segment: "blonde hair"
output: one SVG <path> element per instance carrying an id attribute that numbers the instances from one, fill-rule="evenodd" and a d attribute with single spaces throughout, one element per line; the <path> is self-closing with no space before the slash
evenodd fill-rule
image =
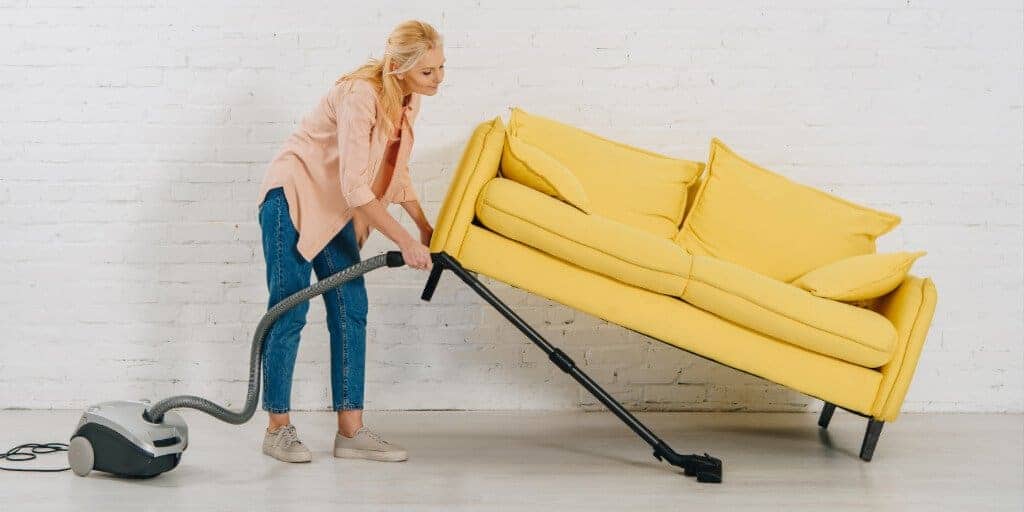
<path id="1" fill-rule="evenodd" d="M 412 69 L 426 52 L 442 44 L 444 39 L 430 24 L 416 20 L 408 20 L 397 25 L 388 36 L 382 59 L 372 58 L 353 71 L 343 75 L 336 80 L 335 84 L 340 84 L 344 81 L 359 78 L 367 80 L 373 84 L 376 90 L 385 114 L 383 122 L 383 134 L 391 133 L 395 130 L 394 121 L 402 107 L 403 95 L 396 74 L 404 73 Z M 389 71 L 392 62 L 397 65 L 395 70 Z"/>

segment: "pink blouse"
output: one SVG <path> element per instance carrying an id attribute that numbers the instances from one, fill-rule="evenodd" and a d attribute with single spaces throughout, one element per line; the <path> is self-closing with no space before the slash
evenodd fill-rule
<path id="1" fill-rule="evenodd" d="M 369 234 L 369 226 L 355 208 L 376 198 L 385 204 L 418 200 L 409 175 L 408 163 L 414 141 L 413 124 L 420 107 L 420 94 L 412 93 L 393 135 L 383 136 L 381 122 L 383 110 L 374 87 L 368 80 L 356 79 L 332 86 L 311 112 L 304 116 L 299 126 L 288 138 L 279 152 L 269 164 L 259 190 L 257 204 L 261 203 L 270 189 L 282 186 L 289 205 L 289 215 L 299 234 L 296 250 L 310 262 L 349 221 L 353 219 L 358 243 L 362 246 Z"/>

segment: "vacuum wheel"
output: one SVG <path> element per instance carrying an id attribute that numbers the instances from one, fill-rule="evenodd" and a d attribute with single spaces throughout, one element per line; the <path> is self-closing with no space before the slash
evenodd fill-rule
<path id="1" fill-rule="evenodd" d="M 84 477 L 88 475 L 93 468 L 95 457 L 93 448 L 89 440 L 82 436 L 76 436 L 71 441 L 69 445 L 68 456 L 69 464 L 72 470 L 76 475 Z"/>

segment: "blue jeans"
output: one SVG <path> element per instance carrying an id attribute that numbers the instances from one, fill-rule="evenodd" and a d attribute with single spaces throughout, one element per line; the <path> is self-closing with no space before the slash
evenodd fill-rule
<path id="1" fill-rule="evenodd" d="M 321 280 L 359 261 L 360 257 L 352 221 L 348 223 L 310 263 L 295 249 L 299 234 L 290 219 L 287 200 L 282 188 L 278 187 L 269 191 L 258 209 L 269 294 L 268 310 L 286 297 L 310 285 L 311 268 Z M 363 409 L 366 326 L 368 305 L 364 279 L 360 276 L 322 295 L 326 308 L 326 321 L 330 335 L 331 385 L 334 410 Z M 292 379 L 301 331 L 305 324 L 309 304 L 308 300 L 290 309 L 277 319 L 264 341 L 263 360 L 263 409 L 271 413 L 285 413 L 289 411 Z"/>

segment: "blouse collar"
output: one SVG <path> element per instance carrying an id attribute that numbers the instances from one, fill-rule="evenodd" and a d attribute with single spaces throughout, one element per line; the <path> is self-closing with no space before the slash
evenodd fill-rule
<path id="1" fill-rule="evenodd" d="M 420 95 L 416 93 L 411 93 L 412 95 L 408 104 L 402 109 L 404 110 L 403 115 L 409 118 L 410 124 L 414 121 L 419 111 L 420 105 Z"/>
<path id="2" fill-rule="evenodd" d="M 419 113 L 421 100 L 420 95 L 416 93 L 412 93 L 409 104 L 403 107 L 402 119 L 400 133 L 404 133 L 407 129 L 410 138 L 414 138 L 412 127 Z"/>

